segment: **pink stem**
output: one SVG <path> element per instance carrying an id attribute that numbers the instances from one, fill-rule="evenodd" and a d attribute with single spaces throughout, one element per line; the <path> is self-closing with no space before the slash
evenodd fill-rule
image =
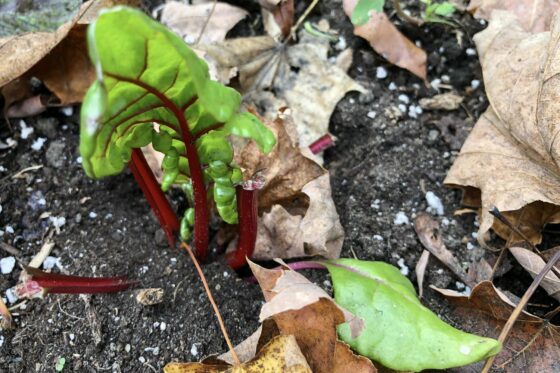
<path id="1" fill-rule="evenodd" d="M 317 154 L 335 145 L 333 137 L 329 134 L 325 134 L 310 145 L 309 146 L 310 151 L 314 154 Z"/>

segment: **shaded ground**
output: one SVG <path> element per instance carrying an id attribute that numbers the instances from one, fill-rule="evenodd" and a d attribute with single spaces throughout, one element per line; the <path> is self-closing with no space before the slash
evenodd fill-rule
<path id="1" fill-rule="evenodd" d="M 89 300 L 74 296 L 55 296 L 27 302 L 26 307 L 16 311 L 17 329 L 0 333 L 0 372 L 52 372 L 59 357 L 66 358 L 65 371 L 84 372 L 158 372 L 163 365 L 173 359 L 188 361 L 225 350 L 226 346 L 193 266 L 185 254 L 166 247 L 161 233 L 130 173 L 100 181 L 87 180 L 78 161 L 78 116 L 68 116 L 56 110 L 25 122 L 36 131 L 24 140 L 17 120 L 13 122 L 15 132 L 11 136 L 5 124 L 0 127 L 0 139 L 13 138 L 19 144 L 11 150 L 0 150 L 0 228 L 3 240 L 21 251 L 20 260 L 26 264 L 39 249 L 47 230 L 53 228 L 48 218 L 39 218 L 46 212 L 66 219 L 60 233 L 53 236 L 56 245 L 51 255 L 61 258 L 62 272 L 84 275 L 105 275 L 124 274 L 142 281 L 141 287 L 162 287 L 166 292 L 163 302 L 150 308 L 138 304 L 132 291 L 106 296 L 93 296 Z M 355 255 L 361 259 L 382 260 L 400 266 L 414 280 L 414 267 L 422 250 L 411 224 L 395 225 L 395 216 L 402 211 L 412 223 L 415 213 L 427 210 L 425 191 L 432 191 L 443 200 L 445 211 L 440 218 L 446 244 L 465 264 L 483 255 L 472 234 L 477 229 L 472 215 L 454 217 L 452 212 L 460 206 L 460 193 L 443 187 L 442 182 L 468 131 L 487 104 L 481 86 L 472 90 L 473 80 L 482 81 L 477 57 L 466 50 L 473 47 L 470 36 L 484 26 L 465 15 L 459 18 L 464 28 L 456 30 L 437 25 L 416 29 L 405 26 L 405 32 L 429 52 L 430 80 L 439 79 L 465 96 L 464 107 L 453 112 L 428 112 L 411 118 L 407 111 L 421 99 L 436 93 L 410 74 L 391 66 L 372 52 L 366 42 L 355 38 L 338 1 L 326 1 L 312 14 L 311 21 L 327 18 L 356 52 L 350 75 L 371 91 L 372 95 L 349 94 L 339 105 L 332 118 L 331 129 L 338 138 L 337 146 L 326 153 L 327 165 L 331 173 L 334 196 L 347 235 L 342 256 Z M 262 298 L 257 286 L 239 280 L 222 261 L 207 264 L 204 268 L 234 343 L 240 342 L 257 327 Z M 457 289 L 456 279 L 432 259 L 424 283 Z M 428 291 L 425 298 L 426 304 L 447 320 L 443 299 Z M 0 293 L 14 285 L 20 272 L 18 268 L 9 275 L 0 275 Z M 17 179 L 7 177 L 31 165 L 44 166 Z M 313 273 L 312 278 L 329 289 L 329 282 L 324 274 Z M 40 150 L 32 150 L 32 145 L 40 136 L 48 139 Z M 389 74 L 385 79 L 376 79 L 376 70 L 381 65 Z M 257 15 L 253 12 L 252 18 L 236 32 L 245 34 Z M 450 132 L 445 136 L 436 123 L 447 123 Z M 405 114 L 398 109 L 404 104 Z"/>

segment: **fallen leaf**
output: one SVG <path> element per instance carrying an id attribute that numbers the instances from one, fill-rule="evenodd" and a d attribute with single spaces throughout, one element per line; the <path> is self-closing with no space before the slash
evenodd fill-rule
<path id="1" fill-rule="evenodd" d="M 186 42 L 192 44 L 196 42 L 204 27 L 204 31 L 199 42 L 209 44 L 223 41 L 228 31 L 232 29 L 236 24 L 246 17 L 248 13 L 244 10 L 238 7 L 222 2 L 201 2 L 194 4 L 187 4 L 176 1 L 169 1 L 164 4 L 161 13 L 161 23 L 168 27 L 183 38 Z"/>
<path id="2" fill-rule="evenodd" d="M 473 14 L 475 18 L 479 18 L 487 20 L 491 19 L 491 13 L 495 10 L 508 10 L 514 13 L 518 18 L 521 24 L 525 30 L 535 33 L 549 30 L 550 25 L 555 12 L 560 9 L 560 2 L 553 0 L 471 0 L 467 8 L 467 10 Z"/>
<path id="3" fill-rule="evenodd" d="M 495 340 L 466 333 L 452 327 L 441 320 L 438 316 L 422 305 L 411 282 L 395 267 L 383 262 L 370 262 L 353 259 L 339 259 L 324 263 L 331 275 L 336 303 L 364 319 L 366 329 L 356 338 L 352 336 L 347 324 L 340 325 L 338 329 L 339 337 L 359 353 L 381 363 L 388 368 L 403 371 L 419 371 L 425 369 L 445 369 L 470 364 L 496 354 L 500 349 L 500 343 Z"/>
<path id="4" fill-rule="evenodd" d="M 364 24 L 354 26 L 354 34 L 367 40 L 375 51 L 393 64 L 408 70 L 423 80 L 427 82 L 427 57 L 426 53 L 407 38 L 392 24 L 385 13 L 381 12 L 369 11 L 369 20 Z M 344 13 L 350 18 L 359 0 L 343 0 Z"/>
<path id="5" fill-rule="evenodd" d="M 539 255 L 521 247 L 510 247 L 509 250 L 523 268 L 534 278 L 535 278 L 546 265 L 546 263 Z M 552 297 L 560 301 L 560 278 L 550 270 L 539 284 Z"/>
<path id="6" fill-rule="evenodd" d="M 526 312 L 522 312 L 513 327 L 504 344 L 502 351 L 497 356 L 493 366 L 503 369 L 507 372 L 515 373 L 519 372 L 530 373 L 553 372 L 560 371 L 560 347 L 557 342 L 560 337 L 560 328 L 544 320 Z M 489 281 L 483 281 L 473 288 L 469 297 L 450 290 L 434 289 L 441 293 L 450 301 L 454 308 L 453 313 L 461 322 L 463 327 L 470 332 L 497 337 L 516 305 L 510 300 Z M 467 368 L 456 370 L 462 372 L 480 371 L 482 363 Z"/>
<path id="7" fill-rule="evenodd" d="M 253 258 L 259 260 L 273 259 L 277 257 L 290 258 L 320 255 L 327 258 L 338 258 L 343 244 L 344 232 L 331 195 L 330 176 L 326 174 L 317 178 L 305 185 L 301 192 L 309 197 L 309 204 L 307 209 L 288 207 L 276 204 L 268 212 L 264 212 L 258 221 L 259 225 Z"/>
<path id="8" fill-rule="evenodd" d="M 353 80 L 335 63 L 329 61 L 330 44 L 328 40 L 311 35 L 301 31 L 298 44 L 288 45 L 277 43 L 272 37 L 266 36 L 234 39 L 212 45 L 202 45 L 198 48 L 203 50 L 210 65 L 215 65 L 222 82 L 226 83 L 230 80 L 222 78 L 238 73 L 241 91 L 247 95 L 246 100 L 254 104 L 266 118 L 275 118 L 279 107 L 287 106 L 291 111 L 298 135 L 300 146 L 306 147 L 328 132 L 330 117 L 338 102 L 350 91 L 366 92 L 364 88 Z M 264 92 L 268 90 L 275 94 Z"/>
<path id="9" fill-rule="evenodd" d="M 492 267 L 489 264 L 485 259 L 482 258 L 470 264 L 467 275 L 469 280 L 468 284 L 477 284 L 483 281 L 491 280 L 493 271 Z"/>
<path id="10" fill-rule="evenodd" d="M 259 192 L 259 207 L 261 211 L 267 209 L 281 201 L 292 200 L 301 195 L 302 188 L 311 181 L 326 173 L 322 167 L 303 155 L 297 140 L 292 138 L 290 134 L 294 135 L 293 123 L 287 118 L 283 119 L 278 117 L 273 121 L 263 121 L 274 134 L 277 140 L 277 144 L 272 151 L 265 155 L 258 150 L 258 144 L 249 141 L 240 151 L 235 151 L 235 162 L 242 169 L 246 179 L 249 179 L 258 172 L 265 179 L 265 183 Z"/>
<path id="11" fill-rule="evenodd" d="M 541 229 L 544 224 L 560 222 L 560 171 L 558 167 L 560 159 L 560 145 L 557 126 L 559 106 L 559 86 L 560 52 L 559 46 L 560 25 L 557 15 L 554 19 L 551 32 L 532 34 L 524 31 L 514 14 L 496 10 L 488 28 L 474 36 L 481 62 L 490 106 L 478 121 L 445 179 L 445 184 L 465 189 L 464 199 L 472 206 L 481 206 L 481 220 L 478 237 L 482 238 L 491 227 L 502 237 L 514 243 L 522 241 L 521 237 L 511 234 L 510 230 L 488 212 L 495 206 L 535 244 L 541 241 Z"/>
<path id="12" fill-rule="evenodd" d="M 422 109 L 429 110 L 445 110 L 449 111 L 456 110 L 465 98 L 453 92 L 447 92 L 445 93 L 436 95 L 432 97 L 419 99 L 419 103 Z"/>
<path id="13" fill-rule="evenodd" d="M 440 234 L 439 225 L 437 221 L 427 214 L 421 212 L 415 220 L 414 226 L 417 234 L 421 242 L 426 249 L 435 256 L 453 272 L 463 282 L 469 286 L 473 287 L 475 283 L 470 282 L 470 280 L 458 259 L 447 249 Z"/>
<path id="14" fill-rule="evenodd" d="M 416 265 L 415 270 L 419 292 L 419 298 L 422 298 L 423 294 L 423 282 L 425 274 L 425 271 L 429 260 L 430 254 L 431 253 L 427 250 L 423 250 L 422 254 Z"/>
<path id="15" fill-rule="evenodd" d="M 296 272 L 289 270 L 267 270 L 251 262 L 251 267 L 262 289 L 267 301 L 263 309 L 268 305 L 273 304 L 266 312 L 270 312 L 270 308 L 283 307 L 287 303 L 297 308 L 279 312 L 273 311 L 271 316 L 276 323 L 280 332 L 287 335 L 294 335 L 313 372 L 318 373 L 347 372 L 350 365 L 354 366 L 357 372 L 376 372 L 375 366 L 367 359 L 354 355 L 346 345 L 337 339 L 336 326 L 345 322 L 346 319 L 354 320 L 353 316 L 340 309 L 324 291 Z M 305 298 L 303 307 L 296 299 Z M 308 297 L 310 292 L 313 298 Z"/>
<path id="16" fill-rule="evenodd" d="M 28 92 L 17 100 L 22 100 L 29 96 L 29 87 L 31 77 L 35 77 L 42 81 L 45 85 L 59 100 L 55 104 L 64 105 L 80 102 L 94 78 L 95 73 L 87 55 L 85 37 L 86 27 L 89 22 L 94 19 L 101 8 L 119 4 L 133 4 L 137 1 L 117 0 L 109 0 L 95 1 L 91 0 L 81 5 L 75 17 L 70 21 L 61 25 L 55 32 L 33 32 L 20 35 L 6 37 L 0 39 L 0 87 L 4 87 L 1 92 L 5 97 L 15 90 L 19 92 Z M 7 92 L 4 86 L 18 78 L 20 79 Z M 10 97 L 6 102 L 13 105 L 14 100 Z M 5 111 L 10 110 L 6 104 Z"/>
<path id="17" fill-rule="evenodd" d="M 239 366 L 232 366 L 224 364 L 216 365 L 209 365 L 202 363 L 168 363 L 164 368 L 164 373 L 218 373 L 218 372 L 231 373 L 311 373 L 311 370 L 300 350 L 294 337 L 290 335 L 280 335 L 271 340 L 257 355 L 254 359 Z"/>
<path id="18" fill-rule="evenodd" d="M 289 36 L 294 20 L 294 0 L 278 0 L 280 1 L 259 0 L 262 10 L 263 23 L 268 35 L 272 36 L 276 40 L 281 40 Z"/>

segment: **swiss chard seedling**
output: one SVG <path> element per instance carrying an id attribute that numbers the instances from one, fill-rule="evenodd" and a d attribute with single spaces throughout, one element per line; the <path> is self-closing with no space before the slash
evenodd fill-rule
<path id="1" fill-rule="evenodd" d="M 251 113 L 239 112 L 241 97 L 239 93 L 210 79 L 207 64 L 190 49 L 181 38 L 138 10 L 125 7 L 116 7 L 101 12 L 97 20 L 89 26 L 87 37 L 90 57 L 95 67 L 97 78 L 87 93 L 82 106 L 80 150 L 85 171 L 90 177 L 99 178 L 120 173 L 128 164 L 172 244 L 176 233 L 180 232 L 181 239 L 188 240 L 194 232 L 194 243 L 200 258 L 205 259 L 207 254 L 210 207 L 215 206 L 219 215 L 228 224 L 238 224 L 238 214 L 252 225 L 240 224 L 240 236 L 244 237 L 243 229 L 249 229 L 252 237 L 256 217 L 246 218 L 245 214 L 256 214 L 256 198 L 245 198 L 241 187 L 243 179 L 241 171 L 233 162 L 233 149 L 229 140 L 230 134 L 254 140 L 263 152 L 268 153 L 276 143 L 273 133 Z M 191 205 L 184 213 L 180 223 L 162 191 L 168 190 L 173 185 L 182 187 Z M 162 163 L 163 180 L 160 188 L 139 149 L 151 143 L 155 149 L 165 155 Z M 238 194 L 248 205 L 241 205 L 238 213 Z"/>

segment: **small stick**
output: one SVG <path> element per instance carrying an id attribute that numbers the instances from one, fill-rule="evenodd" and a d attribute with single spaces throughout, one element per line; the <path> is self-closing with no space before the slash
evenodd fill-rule
<path id="1" fill-rule="evenodd" d="M 407 15 L 402 9 L 400 2 L 400 0 L 393 0 L 393 5 L 394 9 L 399 17 L 400 18 L 406 22 L 410 23 L 418 27 L 421 27 L 424 23 L 425 22 L 421 19 Z"/>
<path id="2" fill-rule="evenodd" d="M 20 257 L 21 253 L 20 251 L 12 246 L 5 242 L 0 242 L 0 249 L 1 249 L 12 255 L 16 257 Z"/>
<path id="3" fill-rule="evenodd" d="M 205 31 L 214 12 L 217 4 L 217 0 L 214 0 L 213 3 L 211 10 L 200 32 L 196 40 L 195 45 L 199 44 L 200 41 Z"/>
<path id="4" fill-rule="evenodd" d="M 498 338 L 499 342 L 503 344 L 509 333 L 534 292 L 547 274 L 553 267 L 556 262 L 560 259 L 560 251 L 558 251 L 551 259 L 535 278 L 534 280 L 527 290 L 510 316 L 505 325 Z M 495 355 L 487 359 L 487 360 L 481 373 L 488 373 L 492 366 L 496 355 Z"/>
<path id="5" fill-rule="evenodd" d="M 299 27 L 304 21 L 317 4 L 318 4 L 319 0 L 313 0 L 312 3 L 311 3 L 300 17 L 294 26 L 291 28 L 289 37 L 284 41 L 284 44 L 288 43 L 289 41 L 293 39 L 295 40 L 295 33 Z"/>
<path id="6" fill-rule="evenodd" d="M 181 242 L 180 247 L 186 250 L 191 258 L 194 264 L 202 282 L 207 295 L 216 315 L 219 324 L 223 335 L 230 350 L 236 366 L 240 366 L 241 362 L 237 354 L 229 337 L 222 318 L 218 308 L 215 302 L 204 275 L 196 258 L 189 245 L 184 242 Z"/>

